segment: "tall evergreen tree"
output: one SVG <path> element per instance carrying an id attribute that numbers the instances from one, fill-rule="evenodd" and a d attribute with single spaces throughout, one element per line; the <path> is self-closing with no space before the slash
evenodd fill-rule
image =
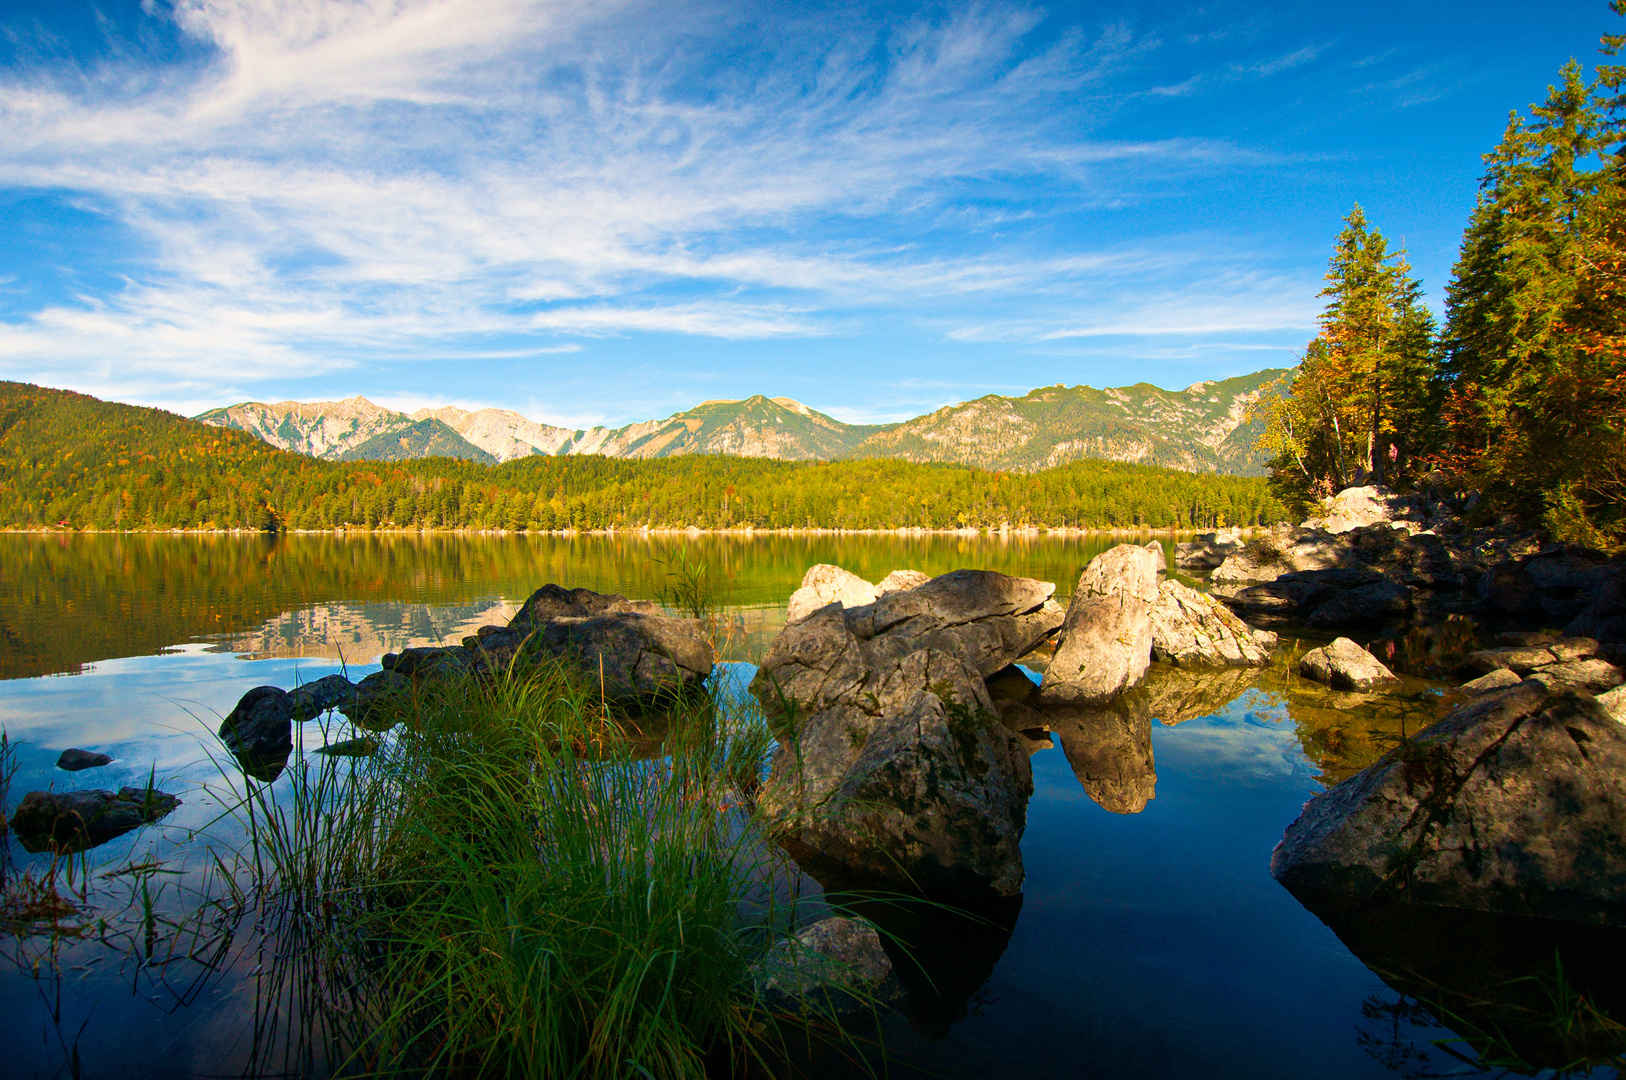
<path id="1" fill-rule="evenodd" d="M 1429 404 L 1434 383 L 1433 322 L 1403 252 L 1391 252 L 1383 234 L 1370 228 L 1363 210 L 1356 205 L 1339 234 L 1321 295 L 1327 299 L 1318 337 L 1311 342 L 1299 367 L 1286 378 L 1282 395 L 1268 399 L 1263 445 L 1275 454 L 1271 464 L 1273 484 L 1284 499 L 1304 510 L 1312 499 L 1357 482 L 1407 484 L 1417 456 L 1429 445 L 1436 411 Z"/>
<path id="2" fill-rule="evenodd" d="M 1626 534 L 1621 508 L 1622 430 L 1626 414 L 1626 378 L 1621 341 L 1623 194 L 1621 66 L 1602 65 L 1590 85 L 1573 60 L 1528 120 L 1514 113 L 1499 147 L 1486 157 L 1487 171 L 1448 292 L 1441 375 L 1446 433 L 1439 460 L 1496 504 L 1531 522 L 1542 521 L 1557 535 L 1606 546 Z M 1626 42 L 1626 35 L 1605 36 L 1602 51 L 1613 56 Z M 1612 9 L 1626 15 L 1626 0 L 1613 0 Z"/>

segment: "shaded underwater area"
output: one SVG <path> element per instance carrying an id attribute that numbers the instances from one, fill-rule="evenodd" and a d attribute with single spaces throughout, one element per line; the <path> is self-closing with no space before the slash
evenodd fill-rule
<path id="1" fill-rule="evenodd" d="M 1393 695 L 1334 694 L 1295 675 L 1290 644 L 1267 670 L 1192 674 L 1159 668 L 1120 708 L 1078 715 L 1028 739 L 1035 784 L 1022 845 L 1027 882 L 1017 902 L 970 914 L 878 897 L 854 901 L 844 880 L 823 882 L 880 928 L 906 996 L 878 1027 L 889 1076 L 1514 1076 L 1620 1052 L 1594 1011 L 1623 1019 L 1616 935 L 1404 905 L 1365 910 L 1294 897 L 1269 876 L 1270 851 L 1310 795 L 1362 768 L 1442 714 L 1449 696 L 1420 678 Z M 229 762 L 212 735 L 219 720 L 251 686 L 305 683 L 342 668 L 315 637 L 333 629 L 312 613 L 347 597 L 308 592 L 305 571 L 264 586 L 264 600 L 232 607 L 231 574 L 265 566 L 260 538 L 241 538 L 224 580 L 202 573 L 198 593 L 162 601 L 186 612 L 223 604 L 240 623 L 224 636 L 170 622 L 120 642 L 117 619 L 101 614 L 103 638 L 63 642 L 53 656 L 79 657 L 77 674 L 29 677 L 43 629 L 0 643 L 27 656 L 0 685 L 0 723 L 17 745 L 8 807 L 29 791 L 154 785 L 183 799 L 170 815 L 75 857 L 54 860 L 60 893 L 75 906 L 6 936 L 0 974 L 0 1025 L 8 1076 L 324 1075 L 330 1069 L 316 1017 L 359 1009 L 344 984 L 314 977 L 299 959 L 322 946 L 305 924 L 235 909 L 215 854 L 255 858 L 248 834 L 226 811 Z M 658 562 L 616 578 L 617 553 L 600 549 L 573 575 L 570 563 L 503 562 L 484 564 L 424 565 L 440 585 L 411 599 L 359 588 L 358 619 L 387 646 L 402 604 L 415 605 L 421 636 L 455 640 L 469 622 L 552 579 L 654 599 L 663 587 Z M 839 538 L 851 547 L 812 556 L 849 560 L 872 578 L 905 564 L 937 571 L 968 564 L 1068 583 L 1092 552 L 1085 544 L 912 548 L 891 537 Z M 757 617 L 770 635 L 809 552 L 768 556 L 744 603 L 720 590 L 726 614 Z M 318 761 L 315 747 L 359 735 L 337 718 L 302 725 L 294 760 Z M 92 583 L 127 538 L 89 537 L 92 569 L 52 562 L 58 578 Z M 8 837 L 9 881 L 51 872 L 50 853 L 29 854 Z M 111 753 L 113 764 L 70 775 L 53 764 L 69 745 Z M 751 636 L 736 637 L 723 695 L 738 694 L 750 677 Z M 817 871 L 786 894 L 812 916 L 822 911 Z M 816 1056 L 785 1071 L 862 1075 L 846 1060 Z M 646 729 L 636 755 L 656 760 L 663 751 L 658 723 Z M 391 574 L 338 544 L 321 557 Z M 295 626 L 283 656 L 252 646 Z M 17 626 L 19 617 L 12 585 L 0 599 L 0 618 Z M 378 668 L 371 654 L 344 667 L 353 679 Z M 189 575 L 177 569 L 160 591 L 185 593 Z"/>

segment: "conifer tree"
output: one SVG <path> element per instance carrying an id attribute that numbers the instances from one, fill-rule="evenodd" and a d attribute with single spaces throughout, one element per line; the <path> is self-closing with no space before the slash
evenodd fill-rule
<path id="1" fill-rule="evenodd" d="M 1478 487 L 1495 504 L 1562 537 L 1608 547 L 1626 535 L 1621 477 L 1626 467 L 1626 365 L 1622 348 L 1623 236 L 1623 67 L 1603 64 L 1590 85 L 1573 60 L 1528 120 L 1514 113 L 1499 147 L 1486 157 L 1487 170 L 1448 293 L 1441 376 L 1446 434 L 1438 458 L 1466 486 Z M 1602 51 L 1614 56 L 1626 42 L 1626 35 L 1606 35 Z M 1612 9 L 1626 15 L 1626 0 L 1613 0 Z"/>
<path id="2" fill-rule="evenodd" d="M 1284 500 L 1304 510 L 1313 498 L 1332 493 L 1352 483 L 1370 482 L 1406 485 L 1419 453 L 1429 448 L 1435 411 L 1430 404 L 1434 384 L 1433 323 L 1403 252 L 1391 252 L 1383 234 L 1370 228 L 1363 210 L 1356 205 L 1339 234 L 1321 295 L 1327 299 L 1319 335 L 1311 342 L 1299 367 L 1285 379 L 1281 395 L 1267 400 L 1262 444 L 1275 455 L 1271 463 L 1273 485 Z"/>

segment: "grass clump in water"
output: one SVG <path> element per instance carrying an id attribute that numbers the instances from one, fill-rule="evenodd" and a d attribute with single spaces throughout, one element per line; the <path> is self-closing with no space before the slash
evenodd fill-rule
<path id="1" fill-rule="evenodd" d="M 761 722 L 734 717 L 708 699 L 676 703 L 662 722 L 660 754 L 638 758 L 624 724 L 599 712 L 593 692 L 555 674 L 426 684 L 403 711 L 402 724 L 373 757 L 296 763 L 285 775 L 286 789 L 252 788 L 246 800 L 263 898 L 295 923 L 308 972 L 288 984 L 305 1000 L 297 1024 L 327 1032 L 329 1062 L 346 1071 L 389 1074 L 698 1077 L 768 1065 L 779 1028 L 752 996 L 749 966 L 792 929 L 787 908 L 774 900 L 789 864 L 764 842 L 750 803 L 770 737 Z"/>

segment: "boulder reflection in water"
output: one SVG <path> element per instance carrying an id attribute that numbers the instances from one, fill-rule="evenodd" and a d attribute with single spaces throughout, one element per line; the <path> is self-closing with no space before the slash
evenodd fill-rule
<path id="1" fill-rule="evenodd" d="M 1365 1012 L 1374 1025 L 1359 1032 L 1361 1043 L 1382 1060 L 1413 1063 L 1409 1075 L 1441 1075 L 1429 1070 L 1428 1058 L 1452 1066 L 1431 1044 L 1439 1032 L 1422 1032 L 1412 1046 L 1397 1021 L 1417 1012 L 1404 999 L 1414 999 L 1432 1020 L 1460 1034 L 1483 1060 L 1536 1070 L 1610 1061 L 1626 1051 L 1626 1027 L 1600 1017 L 1626 1018 L 1626 931 L 1544 919 L 1535 919 L 1394 901 L 1363 903 L 1328 894 L 1294 893 L 1295 897 L 1327 925 L 1361 962 L 1404 998 L 1398 1002 L 1370 1001 Z"/>
<path id="2" fill-rule="evenodd" d="M 1150 717 L 1139 700 L 1125 697 L 1110 708 L 1070 710 L 1050 713 L 1051 729 L 1060 743 L 1074 774 L 1088 795 L 1104 809 L 1117 814 L 1138 814 L 1155 795 L 1156 775 L 1153 760 Z"/>

